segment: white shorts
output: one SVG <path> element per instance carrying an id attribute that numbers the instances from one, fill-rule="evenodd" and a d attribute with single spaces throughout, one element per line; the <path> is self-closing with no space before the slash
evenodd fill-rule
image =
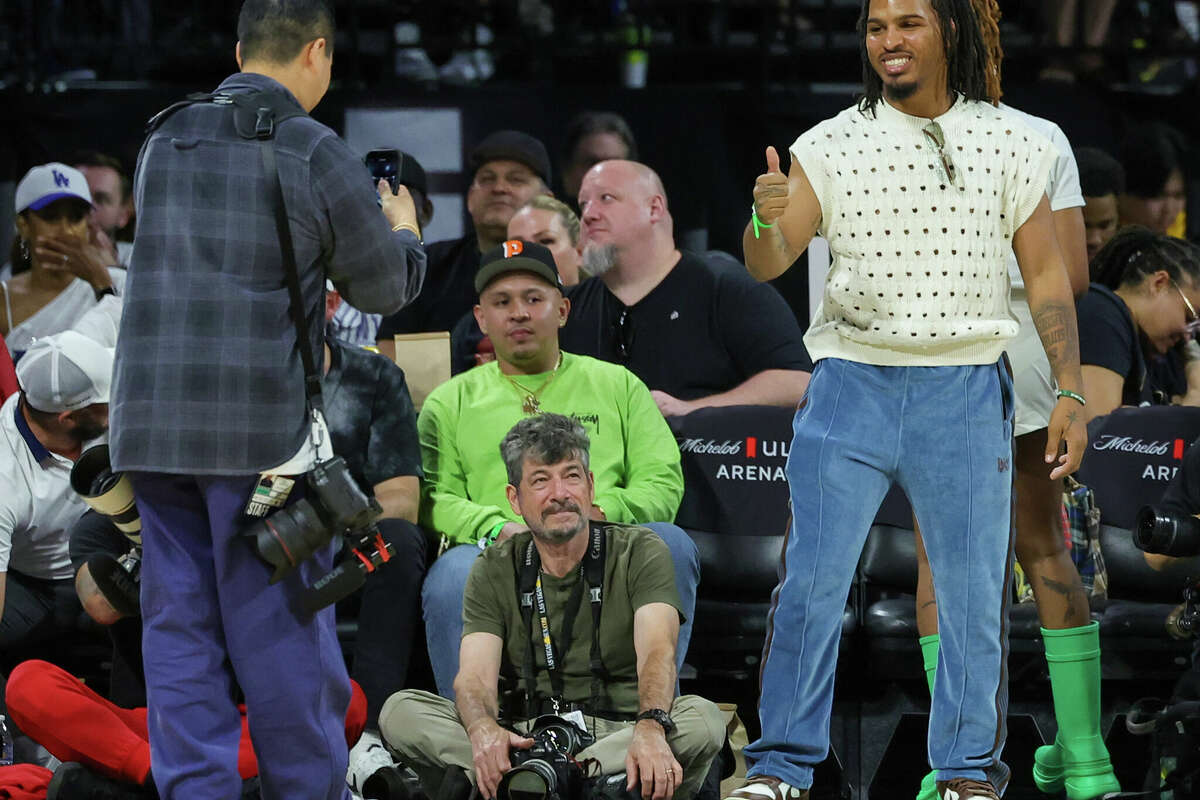
<path id="1" fill-rule="evenodd" d="M 1024 291 L 1018 289 L 1012 291 L 1011 300 L 1012 310 L 1020 325 L 1017 337 L 1008 344 L 1007 352 L 1013 372 L 1016 401 L 1015 410 L 1015 436 L 1021 436 L 1048 427 L 1050 415 L 1056 402 L 1055 391 L 1051 370 L 1039 335 L 1033 322 Z"/>

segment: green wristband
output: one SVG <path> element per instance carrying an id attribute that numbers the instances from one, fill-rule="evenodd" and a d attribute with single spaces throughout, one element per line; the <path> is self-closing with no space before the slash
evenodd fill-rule
<path id="1" fill-rule="evenodd" d="M 768 224 L 762 222 L 758 217 L 754 203 L 752 203 L 752 222 L 755 239 L 760 239 L 760 229 L 767 229 L 775 227 L 775 223 Z"/>
<path id="2" fill-rule="evenodd" d="M 1073 391 L 1064 389 L 1058 389 L 1056 392 L 1056 397 L 1061 398 L 1066 397 L 1077 401 L 1082 406 L 1086 406 L 1086 400 L 1083 395 Z"/>
<path id="3" fill-rule="evenodd" d="M 501 531 L 506 523 L 503 521 L 495 524 L 488 532 L 478 540 L 477 544 L 480 550 L 484 550 L 489 546 L 494 544 Z"/>

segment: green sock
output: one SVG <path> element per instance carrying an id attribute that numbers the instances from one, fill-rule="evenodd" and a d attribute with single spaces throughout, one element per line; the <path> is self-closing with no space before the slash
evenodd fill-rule
<path id="1" fill-rule="evenodd" d="M 940 636 L 936 633 L 918 638 L 921 647 L 924 669 L 930 694 L 932 696 L 934 688 L 934 683 L 938 659 Z"/>

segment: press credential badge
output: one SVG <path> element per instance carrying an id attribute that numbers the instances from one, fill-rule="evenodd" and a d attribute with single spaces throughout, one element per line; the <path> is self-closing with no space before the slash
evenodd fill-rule
<path id="1" fill-rule="evenodd" d="M 287 477 L 267 474 L 262 474 L 244 511 L 247 516 L 258 518 L 264 517 L 273 510 L 280 508 L 284 505 L 295 484 L 295 480 Z"/>

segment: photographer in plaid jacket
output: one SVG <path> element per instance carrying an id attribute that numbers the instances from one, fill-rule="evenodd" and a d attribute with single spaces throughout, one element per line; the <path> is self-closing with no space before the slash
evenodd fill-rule
<path id="1" fill-rule="evenodd" d="M 274 145 L 308 323 L 309 340 L 297 343 L 261 143 L 238 137 L 229 107 L 199 102 L 172 113 L 143 144 L 134 181 L 140 223 L 130 267 L 114 373 L 111 452 L 114 469 L 130 473 L 143 522 L 142 608 L 153 776 L 161 797 L 238 797 L 242 788 L 236 764 L 241 720 L 233 697 L 238 686 L 244 693 L 265 798 L 346 798 L 347 749 L 342 726 L 351 691 L 335 631 L 332 606 L 311 617 L 296 610 L 298 591 L 332 566 L 333 548 L 325 547 L 277 585 L 269 585 L 270 570 L 242 535 L 243 511 L 261 472 L 300 476 L 314 464 L 299 345 L 321 354 L 326 277 L 352 305 L 366 312 L 392 314 L 418 293 L 426 270 L 413 204 L 403 186 L 394 195 L 382 181 L 374 195 L 362 163 L 330 129 L 304 114 L 279 122 Z M 245 0 L 238 22 L 237 61 L 241 71 L 222 82 L 219 92 L 276 91 L 308 113 L 329 86 L 334 36 L 333 11 L 322 0 Z M 302 493 L 299 479 L 289 502 Z"/>

